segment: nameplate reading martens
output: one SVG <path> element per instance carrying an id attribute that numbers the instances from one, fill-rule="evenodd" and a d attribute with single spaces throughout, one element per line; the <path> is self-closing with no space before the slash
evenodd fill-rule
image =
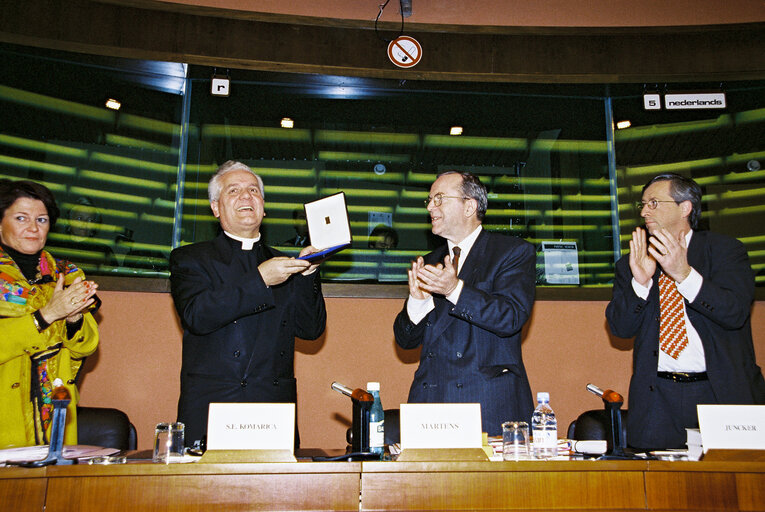
<path id="1" fill-rule="evenodd" d="M 479 403 L 465 403 L 455 404 L 401 404 L 400 415 L 401 450 L 415 448 L 481 448 L 482 444 L 481 412 Z"/>

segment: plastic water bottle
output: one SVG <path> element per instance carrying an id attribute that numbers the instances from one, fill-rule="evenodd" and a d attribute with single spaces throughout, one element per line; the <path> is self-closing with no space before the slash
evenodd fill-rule
<path id="1" fill-rule="evenodd" d="M 537 406 L 532 416 L 533 453 L 535 458 L 550 458 L 557 455 L 557 421 L 554 412 L 549 404 L 549 393 L 545 392 L 537 392 Z"/>
<path id="2" fill-rule="evenodd" d="M 369 448 L 370 452 L 379 454 L 382 459 L 384 452 L 384 413 L 380 398 L 380 382 L 367 382 L 367 391 L 374 396 L 374 402 L 370 410 L 369 419 Z"/>

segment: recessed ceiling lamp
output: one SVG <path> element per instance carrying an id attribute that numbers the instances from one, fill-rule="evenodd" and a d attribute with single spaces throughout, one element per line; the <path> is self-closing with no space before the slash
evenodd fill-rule
<path id="1" fill-rule="evenodd" d="M 463 132 L 463 127 L 459 126 L 452 126 L 449 133 L 450 135 L 455 136 L 461 135 Z"/>
<path id="2" fill-rule="evenodd" d="M 285 118 L 282 118 L 280 124 L 282 128 L 286 128 L 290 129 L 294 127 L 294 122 L 291 118 L 287 117 L 283 117 Z"/>
<path id="3" fill-rule="evenodd" d="M 121 104 L 118 100 L 111 98 L 110 98 L 106 100 L 105 105 L 108 108 L 114 110 L 118 110 L 121 108 Z"/>
<path id="4" fill-rule="evenodd" d="M 625 129 L 630 127 L 631 126 L 631 122 L 628 120 L 625 120 L 617 122 L 617 126 L 616 124 L 617 129 Z"/>

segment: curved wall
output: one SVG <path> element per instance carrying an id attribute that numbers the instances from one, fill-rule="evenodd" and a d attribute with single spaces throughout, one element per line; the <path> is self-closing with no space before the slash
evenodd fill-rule
<path id="1" fill-rule="evenodd" d="M 608 27 L 709 25 L 765 21 L 765 5 L 755 0 L 730 0 L 724 3 L 717 0 L 679 0 L 670 2 L 659 0 L 550 0 L 543 1 L 511 0 L 473 0 L 460 2 L 439 0 L 412 0 L 412 16 L 406 19 L 406 23 L 531 27 Z M 157 1 L 120 2 L 163 9 L 195 8 L 250 13 L 258 13 L 352 20 L 375 20 L 381 0 L 260 0 L 256 2 L 245 0 L 171 0 Z M 399 1 L 392 0 L 385 9 L 381 21 L 399 22 Z"/>
<path id="2" fill-rule="evenodd" d="M 406 399 L 419 356 L 417 351 L 401 351 L 395 344 L 392 331 L 393 320 L 404 304 L 402 299 L 372 299 L 328 298 L 328 326 L 323 337 L 314 342 L 297 341 L 296 374 L 298 382 L 298 417 L 302 446 L 308 448 L 344 448 L 345 430 L 351 423 L 351 403 L 347 398 L 329 388 L 335 380 L 351 387 L 364 387 L 367 381 L 380 381 L 383 407 L 395 408 Z M 139 449 L 150 449 L 154 427 L 157 422 L 175 420 L 181 359 L 181 331 L 169 293 L 99 292 L 104 302 L 98 317 L 101 340 L 99 350 L 85 362 L 81 386 L 81 404 L 91 406 L 116 407 L 125 411 L 137 427 Z M 558 415 L 559 435 L 563 436 L 568 423 L 584 410 L 602 408 L 602 401 L 584 389 L 587 383 L 614 389 L 626 397 L 631 370 L 631 341 L 610 337 L 605 324 L 605 301 L 542 301 L 538 300 L 525 330 L 523 354 L 533 393 L 547 390 L 551 395 L 551 403 Z M 756 353 L 761 366 L 765 363 L 765 301 L 755 303 L 752 325 Z"/>

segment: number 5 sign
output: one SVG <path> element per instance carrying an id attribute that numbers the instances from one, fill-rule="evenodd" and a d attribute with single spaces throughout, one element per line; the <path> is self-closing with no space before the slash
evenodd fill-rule
<path id="1" fill-rule="evenodd" d="M 419 42 L 413 38 L 408 36 L 401 36 L 389 43 L 387 51 L 389 58 L 394 65 L 403 68 L 407 68 L 415 66 L 421 60 L 422 54 L 422 48 Z"/>

